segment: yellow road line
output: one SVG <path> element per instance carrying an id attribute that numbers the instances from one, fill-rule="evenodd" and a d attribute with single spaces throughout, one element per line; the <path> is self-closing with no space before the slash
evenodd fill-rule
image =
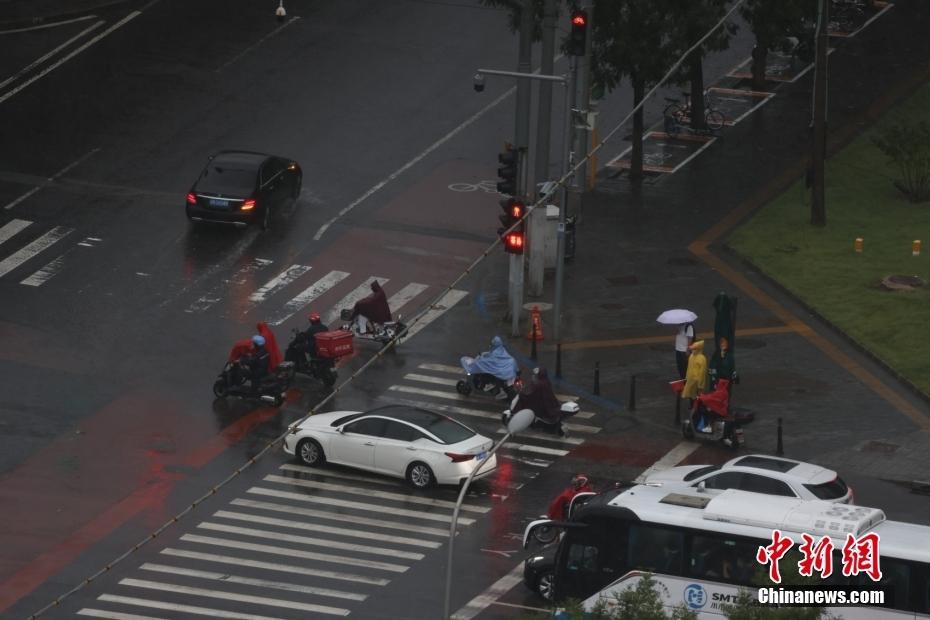
<path id="1" fill-rule="evenodd" d="M 673 342 L 673 335 L 663 335 L 659 336 L 649 336 L 620 339 L 580 341 L 562 343 L 562 350 L 576 350 L 606 348 L 618 348 L 650 344 L 667 343 L 671 346 Z M 759 335 L 786 333 L 795 333 L 796 329 L 787 325 L 741 329 L 736 332 L 737 337 Z M 701 332 L 696 334 L 696 340 L 713 338 L 713 332 Z M 554 351 L 554 345 L 546 348 Z"/>

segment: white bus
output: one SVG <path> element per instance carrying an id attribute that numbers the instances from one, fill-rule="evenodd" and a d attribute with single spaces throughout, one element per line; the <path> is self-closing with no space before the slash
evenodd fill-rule
<path id="1" fill-rule="evenodd" d="M 541 575 L 551 579 L 553 600 L 582 599 L 589 610 L 598 600 L 615 601 L 615 594 L 634 586 L 646 572 L 654 575 L 659 593 L 670 608 L 681 603 L 698 613 L 699 618 L 719 620 L 723 615 L 720 604 L 734 601 L 741 587 L 775 586 L 767 581 L 767 569 L 756 561 L 758 547 L 770 545 L 773 530 L 778 529 L 796 543 L 780 563 L 782 574 L 789 574 L 801 555 L 796 552 L 805 532 L 816 539 L 829 535 L 834 545 L 833 574 L 821 585 L 880 587 L 890 594 L 890 607 L 834 607 L 829 610 L 847 620 L 879 618 L 930 618 L 930 527 L 887 520 L 879 509 L 729 490 L 712 496 L 690 487 L 673 488 L 636 485 L 589 497 L 584 504 L 574 507 L 569 523 L 559 524 L 565 531 L 554 554 L 534 556 L 526 560 L 524 579 L 531 588 L 537 589 Z M 865 575 L 843 577 L 841 553 L 848 533 L 858 537 L 871 531 L 880 535 L 880 566 L 884 577 L 878 585 Z M 525 547 L 534 527 L 554 525 L 546 520 L 530 523 L 524 537 Z"/>

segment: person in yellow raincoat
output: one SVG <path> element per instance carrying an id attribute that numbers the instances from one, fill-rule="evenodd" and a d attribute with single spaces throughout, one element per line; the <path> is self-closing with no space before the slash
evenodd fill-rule
<path id="1" fill-rule="evenodd" d="M 708 368 L 707 359 L 703 352 L 704 343 L 703 339 L 690 344 L 690 355 L 688 361 L 684 387 L 681 394 L 682 399 L 693 399 L 700 393 L 706 391 L 708 384 Z"/>

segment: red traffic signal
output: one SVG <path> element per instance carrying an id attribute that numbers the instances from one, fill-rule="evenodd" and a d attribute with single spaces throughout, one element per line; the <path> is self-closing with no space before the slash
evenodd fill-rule
<path id="1" fill-rule="evenodd" d="M 571 30 L 568 41 L 567 50 L 570 55 L 585 56 L 586 39 L 588 16 L 586 11 L 581 9 L 572 10 L 570 18 Z"/>
<path id="2" fill-rule="evenodd" d="M 525 234 L 523 231 L 515 230 L 505 235 L 504 240 L 504 248 L 507 253 L 516 254 L 523 254 L 524 248 Z"/>
<path id="3" fill-rule="evenodd" d="M 526 204 L 520 200 L 513 198 L 506 198 L 498 202 L 505 214 L 499 216 L 500 221 L 505 229 L 509 228 L 523 217 L 526 212 Z"/>

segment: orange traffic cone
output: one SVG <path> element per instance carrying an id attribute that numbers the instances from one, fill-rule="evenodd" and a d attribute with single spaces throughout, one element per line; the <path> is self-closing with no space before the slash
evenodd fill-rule
<path id="1" fill-rule="evenodd" d="M 526 338 L 538 341 L 544 340 L 542 327 L 541 316 L 538 306 L 533 306 L 531 313 L 531 320 L 530 331 Z"/>

